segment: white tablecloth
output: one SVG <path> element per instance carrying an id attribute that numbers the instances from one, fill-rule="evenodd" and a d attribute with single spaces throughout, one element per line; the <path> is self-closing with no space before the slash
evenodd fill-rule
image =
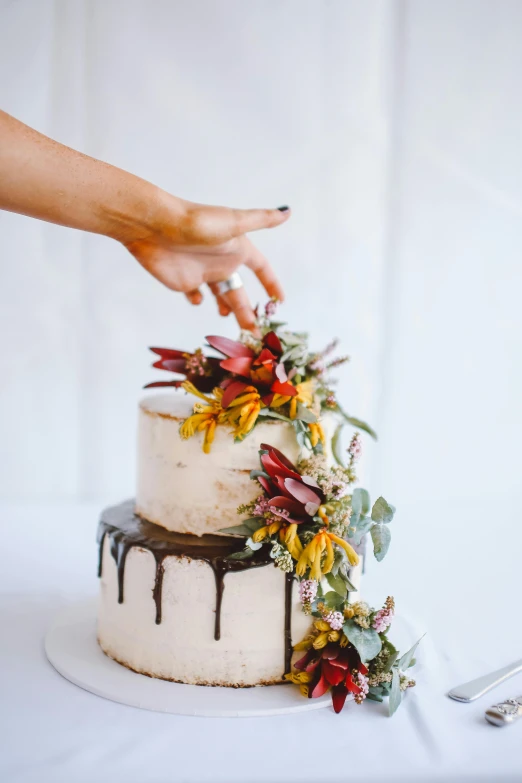
<path id="1" fill-rule="evenodd" d="M 443 695 L 451 686 L 522 657 L 520 622 L 520 536 L 517 528 L 501 550 L 493 535 L 499 521 L 494 500 L 489 507 L 458 503 L 443 514 L 426 503 L 418 509 L 402 509 L 396 520 L 390 556 L 382 564 L 369 567 L 363 592 L 367 599 L 376 604 L 393 592 L 400 612 L 408 618 L 412 637 L 426 629 L 416 673 L 417 687 L 409 691 L 397 714 L 388 720 L 384 705 L 369 702 L 359 707 L 351 703 L 339 717 L 329 709 L 296 715 L 254 719 L 222 719 L 188 718 L 143 711 L 107 701 L 81 690 L 64 679 L 46 661 L 42 641 L 52 617 L 65 603 L 96 593 L 96 551 L 94 540 L 99 504 L 51 508 L 4 507 L 0 512 L 2 551 L 0 575 L 1 597 L 0 696 L 0 780 L 9 783 L 155 783 L 171 781 L 259 782 L 358 781 L 522 781 L 522 723 L 498 730 L 484 721 L 484 709 L 496 700 L 522 693 L 522 677 L 510 681 L 480 701 L 467 705 L 453 702 Z M 490 514 L 493 537 L 486 542 L 471 535 L 478 514 Z M 417 551 L 419 525 L 433 526 L 433 548 Z M 452 545 L 443 544 L 451 531 Z"/>

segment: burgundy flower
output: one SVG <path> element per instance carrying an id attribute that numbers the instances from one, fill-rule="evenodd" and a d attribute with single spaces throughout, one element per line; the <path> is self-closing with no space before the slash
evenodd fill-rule
<path id="1" fill-rule="evenodd" d="M 361 661 L 357 650 L 351 645 L 343 647 L 335 643 L 330 643 L 321 650 L 310 649 L 303 657 L 294 664 L 294 669 L 315 673 L 309 685 L 309 698 L 317 698 L 323 695 L 327 690 L 331 689 L 334 711 L 338 713 L 342 710 L 348 694 L 360 695 L 363 691 L 354 678 L 354 672 L 367 675 L 369 670 Z"/>
<path id="2" fill-rule="evenodd" d="M 277 449 L 266 444 L 261 444 L 262 453 L 260 459 L 262 467 L 268 477 L 259 476 L 258 480 L 265 492 L 269 498 L 269 505 L 273 514 L 284 517 L 289 522 L 298 524 L 309 520 L 316 514 L 319 507 L 324 501 L 324 496 L 314 479 L 300 475 L 294 465 Z"/>
<path id="3" fill-rule="evenodd" d="M 199 348 L 193 354 L 174 349 L 151 347 L 151 351 L 161 358 L 155 361 L 152 367 L 183 375 L 183 379 L 167 381 L 158 381 L 147 384 L 144 388 L 165 387 L 180 387 L 184 380 L 188 380 L 200 391 L 204 393 L 212 391 L 214 387 L 219 386 L 223 379 L 225 373 L 220 366 L 219 358 L 205 356 Z"/>
<path id="4" fill-rule="evenodd" d="M 241 342 L 218 336 L 212 335 L 206 337 L 208 344 L 227 358 L 220 361 L 220 368 L 245 380 L 233 379 L 226 379 L 222 385 L 225 390 L 221 406 L 226 407 L 250 385 L 258 390 L 265 405 L 269 406 L 275 394 L 287 396 L 296 396 L 297 392 L 295 388 L 289 381 L 284 365 L 280 360 L 283 353 L 283 346 L 274 331 L 268 333 L 263 337 L 261 350 L 259 354 Z"/>

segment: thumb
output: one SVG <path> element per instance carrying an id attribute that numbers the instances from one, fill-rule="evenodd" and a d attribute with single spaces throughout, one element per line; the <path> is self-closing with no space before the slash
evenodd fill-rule
<path id="1" fill-rule="evenodd" d="M 287 221 L 291 214 L 291 209 L 287 206 L 283 206 L 276 209 L 237 209 L 233 210 L 234 224 L 233 235 L 238 236 L 256 230 L 275 227 Z"/>

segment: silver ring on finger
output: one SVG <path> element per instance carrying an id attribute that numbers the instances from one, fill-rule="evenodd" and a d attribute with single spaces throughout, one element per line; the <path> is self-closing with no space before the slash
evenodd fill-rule
<path id="1" fill-rule="evenodd" d="M 217 282 L 216 285 L 218 294 L 221 295 L 225 294 L 231 291 L 237 290 L 243 287 L 243 282 L 239 273 L 235 272 L 229 277 L 225 280 Z"/>

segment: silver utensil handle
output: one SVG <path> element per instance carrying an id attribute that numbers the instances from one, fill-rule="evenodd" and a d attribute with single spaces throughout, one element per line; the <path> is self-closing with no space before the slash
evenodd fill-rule
<path id="1" fill-rule="evenodd" d="M 513 723 L 522 717 L 522 695 L 513 699 L 508 699 L 500 703 L 489 708 L 485 713 L 486 720 L 493 725 L 501 727 Z"/>
<path id="2" fill-rule="evenodd" d="M 516 662 L 492 673 L 483 676 L 461 685 L 449 691 L 447 695 L 451 698 L 463 702 L 470 702 L 480 697 L 512 676 L 522 671 L 522 659 Z"/>

